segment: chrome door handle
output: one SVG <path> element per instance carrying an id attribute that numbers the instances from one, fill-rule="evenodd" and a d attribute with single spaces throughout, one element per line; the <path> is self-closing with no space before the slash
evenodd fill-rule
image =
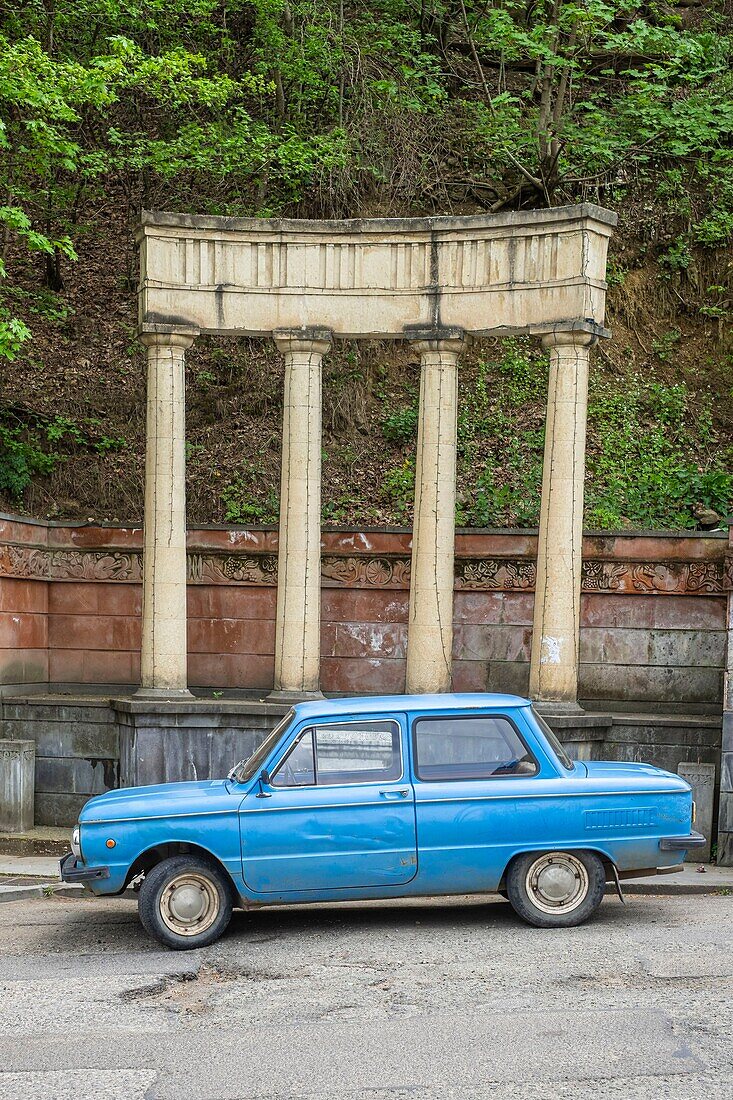
<path id="1" fill-rule="evenodd" d="M 410 789 L 408 786 L 404 788 L 394 789 L 380 790 L 379 794 L 386 798 L 404 798 L 408 797 L 410 793 Z"/>

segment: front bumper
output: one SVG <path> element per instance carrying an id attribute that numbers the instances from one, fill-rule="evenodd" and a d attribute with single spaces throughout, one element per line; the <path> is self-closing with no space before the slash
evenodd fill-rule
<path id="1" fill-rule="evenodd" d="M 693 830 L 688 836 L 665 837 L 660 839 L 660 849 L 663 851 L 678 851 L 687 850 L 704 847 L 706 843 L 706 838 L 701 834 Z"/>
<path id="2" fill-rule="evenodd" d="M 87 867 L 78 864 L 73 852 L 69 852 L 60 860 L 60 876 L 62 881 L 70 883 L 84 883 L 96 880 L 108 879 L 111 873 L 108 866 Z"/>

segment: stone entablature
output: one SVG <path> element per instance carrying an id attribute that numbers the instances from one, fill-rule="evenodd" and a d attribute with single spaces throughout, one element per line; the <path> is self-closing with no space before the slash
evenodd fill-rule
<path id="1" fill-rule="evenodd" d="M 204 333 L 263 336 L 275 330 L 315 326 L 330 329 L 335 337 L 404 339 L 411 328 L 435 330 L 458 328 L 471 335 L 540 334 L 560 328 L 603 335 L 606 253 L 616 214 L 588 203 L 569 207 L 484 216 L 326 221 L 241 219 L 143 211 L 138 233 L 141 254 L 140 325 L 188 328 Z"/>

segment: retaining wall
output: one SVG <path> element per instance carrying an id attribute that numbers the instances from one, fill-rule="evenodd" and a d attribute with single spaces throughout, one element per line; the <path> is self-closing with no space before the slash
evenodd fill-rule
<path id="1" fill-rule="evenodd" d="M 587 535 L 584 540 L 580 696 L 589 707 L 665 710 L 678 705 L 690 711 L 713 712 L 721 708 L 726 642 L 726 607 L 733 569 L 727 535 L 624 535 Z M 139 680 L 141 589 L 141 528 L 68 526 L 0 518 L 0 686 L 135 686 Z M 266 692 L 272 687 L 278 537 L 274 530 L 209 529 L 189 531 L 189 681 L 192 687 Z M 400 692 L 404 685 L 410 558 L 409 531 L 324 532 L 322 567 L 322 689 L 332 693 Z M 527 691 L 535 574 L 536 534 L 512 531 L 456 534 L 454 689 Z"/>

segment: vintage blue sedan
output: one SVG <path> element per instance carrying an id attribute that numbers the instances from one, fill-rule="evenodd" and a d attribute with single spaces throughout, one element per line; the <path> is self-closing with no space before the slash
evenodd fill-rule
<path id="1" fill-rule="evenodd" d="M 72 835 L 72 851 L 60 863 L 64 881 L 85 883 L 95 895 L 119 895 L 130 885 L 139 890 L 139 915 L 147 932 L 173 949 L 206 946 L 223 934 L 235 906 L 250 908 L 276 904 L 501 892 L 525 921 L 542 928 L 577 926 L 599 907 L 608 880 L 679 870 L 686 851 L 705 842 L 692 828 L 694 811 L 689 784 L 677 776 L 647 764 L 572 761 L 544 720 L 526 699 L 499 694 L 454 694 L 308 701 L 296 705 L 248 759 L 234 766 L 226 779 L 121 789 L 89 800 Z"/>

